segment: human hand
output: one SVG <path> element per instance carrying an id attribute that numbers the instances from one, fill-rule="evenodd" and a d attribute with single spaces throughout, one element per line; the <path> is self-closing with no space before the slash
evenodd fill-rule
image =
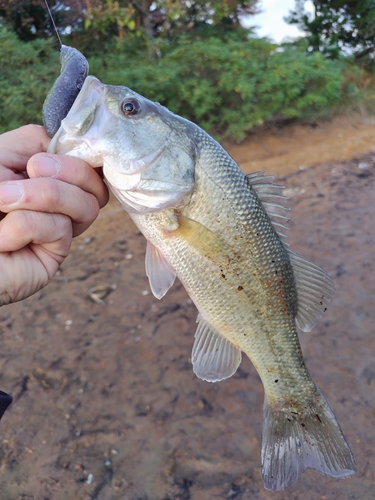
<path id="1" fill-rule="evenodd" d="M 43 127 L 36 125 L 28 125 L 0 135 L 0 306 L 26 298 L 44 287 L 54 276 L 59 266 L 68 254 L 73 236 L 79 235 L 87 229 L 97 217 L 99 211 L 108 201 L 108 190 L 98 173 L 83 160 L 71 157 L 44 153 L 50 140 Z"/>

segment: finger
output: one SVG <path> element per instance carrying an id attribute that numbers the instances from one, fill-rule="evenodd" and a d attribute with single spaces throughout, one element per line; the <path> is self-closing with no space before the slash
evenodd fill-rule
<path id="1" fill-rule="evenodd" d="M 96 218 L 99 212 L 99 204 L 95 196 L 75 186 L 62 181 L 51 178 L 39 178 L 35 179 L 27 179 L 23 181 L 0 183 L 0 212 L 8 213 L 18 210 L 26 210 L 49 213 L 62 214 L 69 216 L 73 222 L 73 232 L 75 237 L 80 234 L 91 225 Z"/>
<path id="2" fill-rule="evenodd" d="M 29 161 L 27 167 L 27 171 L 30 178 L 45 177 L 51 177 L 65 182 L 70 184 L 75 185 L 85 191 L 94 195 L 98 201 L 100 208 L 107 204 L 109 197 L 108 188 L 104 183 L 98 172 L 87 163 L 84 160 L 69 156 L 47 154 L 41 153 L 33 156 Z"/>
<path id="3" fill-rule="evenodd" d="M 10 213 L 0 224 L 0 266 L 2 270 L 2 276 L 0 290 L 0 305 L 24 299 L 42 288 L 52 279 L 61 263 L 68 254 L 72 238 L 72 225 L 68 216 L 53 214 L 47 214 L 21 210 Z"/>
<path id="4" fill-rule="evenodd" d="M 22 210 L 18 210 L 8 214 L 0 223 L 0 252 L 14 252 L 23 248 L 30 244 L 39 245 L 43 245 L 43 251 L 48 253 L 49 257 L 59 263 L 68 255 L 72 236 L 72 225 L 71 220 L 67 216 L 60 214 L 52 214 Z"/>
<path id="5" fill-rule="evenodd" d="M 39 152 L 46 151 L 48 145 L 50 140 L 42 126 L 38 125 L 27 125 L 14 130 L 10 131 L 0 135 L 0 164 L 15 171 L 21 171 L 25 170 L 25 166 L 30 157 Z"/>
<path id="6" fill-rule="evenodd" d="M 13 180 L 21 180 L 26 178 L 25 173 L 19 172 L 21 173 L 15 173 L 14 171 L 0 165 L 0 182 L 3 182 Z"/>

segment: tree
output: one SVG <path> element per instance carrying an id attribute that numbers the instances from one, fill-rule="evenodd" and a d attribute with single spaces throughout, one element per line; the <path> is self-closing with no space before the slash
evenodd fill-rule
<path id="1" fill-rule="evenodd" d="M 170 38 L 188 32 L 200 31 L 204 28 L 218 27 L 224 31 L 235 28 L 240 28 L 240 17 L 257 13 L 257 6 L 259 0 L 136 0 L 107 0 L 103 1 L 95 0 L 86 0 L 87 5 L 85 27 L 97 30 L 102 35 L 111 32 L 120 38 L 124 38 L 130 34 L 144 34 L 150 38 Z"/>
<path id="2" fill-rule="evenodd" d="M 311 15 L 305 9 L 305 0 L 296 0 L 295 8 L 286 19 L 288 23 L 298 25 L 302 31 L 306 32 L 310 51 L 319 51 L 331 58 L 337 58 L 343 52 L 353 53 L 357 60 L 367 62 L 373 58 L 375 53 L 375 0 L 313 0 L 315 13 Z"/>
<path id="3" fill-rule="evenodd" d="M 256 13 L 259 0 L 106 0 L 48 0 L 49 5 L 56 24 L 60 32 L 82 39 L 86 49 L 90 50 L 89 40 L 93 41 L 94 45 L 118 38 L 125 38 L 133 36 L 164 37 L 169 38 L 180 33 L 204 27 L 217 26 L 224 30 L 240 27 L 240 17 Z M 28 41 L 53 35 L 53 29 L 44 0 L 0 0 L 0 23 L 15 31 L 21 40 Z"/>
<path id="4" fill-rule="evenodd" d="M 55 31 L 46 7 L 44 0 L 0 0 L 0 25 L 4 25 L 9 29 L 15 32 L 22 41 L 31 41 L 40 38 L 47 38 L 51 36 L 55 36 Z M 80 0 L 47 0 L 56 25 L 60 31 L 66 30 L 70 32 L 77 29 L 82 22 L 82 18 L 83 12 Z"/>

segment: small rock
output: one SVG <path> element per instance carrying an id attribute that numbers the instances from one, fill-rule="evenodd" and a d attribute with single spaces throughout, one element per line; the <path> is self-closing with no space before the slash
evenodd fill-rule
<path id="1" fill-rule="evenodd" d="M 358 163 L 358 168 L 362 169 L 366 169 L 369 168 L 370 164 L 369 166 L 369 163 L 365 162 L 362 162 Z"/>
<path id="2" fill-rule="evenodd" d="M 102 305 L 106 305 L 104 301 L 104 300 L 111 292 L 117 288 L 116 285 L 99 285 L 89 289 L 88 294 L 89 298 L 94 301 L 94 302 Z"/>

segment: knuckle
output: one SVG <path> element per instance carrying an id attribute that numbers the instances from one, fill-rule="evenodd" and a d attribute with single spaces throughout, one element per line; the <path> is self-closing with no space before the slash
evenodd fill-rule
<path id="1" fill-rule="evenodd" d="M 87 192 L 92 194 L 96 196 L 100 192 L 100 188 L 98 183 L 99 177 L 95 170 L 91 166 L 85 163 L 81 166 L 79 176 L 80 174 L 80 186 Z"/>
<path id="2" fill-rule="evenodd" d="M 85 210 L 83 211 L 79 221 L 76 221 L 82 224 L 86 224 L 90 225 L 97 217 L 99 213 L 100 209 L 99 203 L 97 199 L 93 195 L 89 195 L 87 201 L 85 205 Z"/>
<path id="3" fill-rule="evenodd" d="M 82 183 L 82 180 L 85 180 L 87 175 L 87 169 L 88 165 L 84 160 L 72 156 L 62 155 L 55 155 L 55 158 L 59 161 L 63 168 L 63 170 L 61 173 L 67 181 L 69 177 L 69 180 L 73 183 L 77 185 Z"/>
<path id="4" fill-rule="evenodd" d="M 23 216 L 19 222 L 20 226 L 20 230 L 27 234 L 31 236 L 37 233 L 40 225 L 40 219 L 39 214 L 38 212 L 30 211 L 27 210 L 22 212 Z"/>
<path id="5" fill-rule="evenodd" d="M 64 232 L 71 229 L 72 222 L 69 216 L 62 214 L 54 214 L 53 213 L 56 226 Z"/>
<path id="6" fill-rule="evenodd" d="M 54 180 L 55 179 L 45 178 L 43 184 L 41 195 L 42 202 L 44 203 L 49 210 L 47 211 L 51 211 L 51 208 L 59 208 L 61 205 L 61 192 L 59 187 L 59 183 Z"/>
<path id="7" fill-rule="evenodd" d="M 110 195 L 109 196 L 109 191 L 106 185 L 101 181 L 103 186 L 102 191 L 102 195 L 100 196 L 99 205 L 100 203 L 100 208 L 103 208 L 108 203 Z"/>
<path id="8" fill-rule="evenodd" d="M 52 218 L 52 222 L 54 226 L 56 238 L 60 239 L 64 237 L 65 235 L 70 234 L 71 236 L 72 230 L 72 222 L 69 216 L 62 214 L 50 214 Z"/>
<path id="9" fill-rule="evenodd" d="M 47 135 L 43 126 L 35 124 L 28 124 L 20 127 L 19 129 L 25 137 L 33 137 L 39 142 L 39 146 L 40 150 L 46 150 L 50 139 Z"/>
<path id="10" fill-rule="evenodd" d="M 34 212 L 26 210 L 18 210 L 8 214 L 6 217 L 8 220 L 9 226 L 11 229 L 12 235 L 14 239 L 19 240 L 27 239 L 29 235 L 33 234 L 37 228 L 37 224 Z"/>
<path id="11" fill-rule="evenodd" d="M 23 133 L 24 132 L 29 135 L 33 135 L 35 132 L 39 132 L 43 127 L 41 125 L 33 124 L 28 124 L 21 126 L 20 129 Z"/>

